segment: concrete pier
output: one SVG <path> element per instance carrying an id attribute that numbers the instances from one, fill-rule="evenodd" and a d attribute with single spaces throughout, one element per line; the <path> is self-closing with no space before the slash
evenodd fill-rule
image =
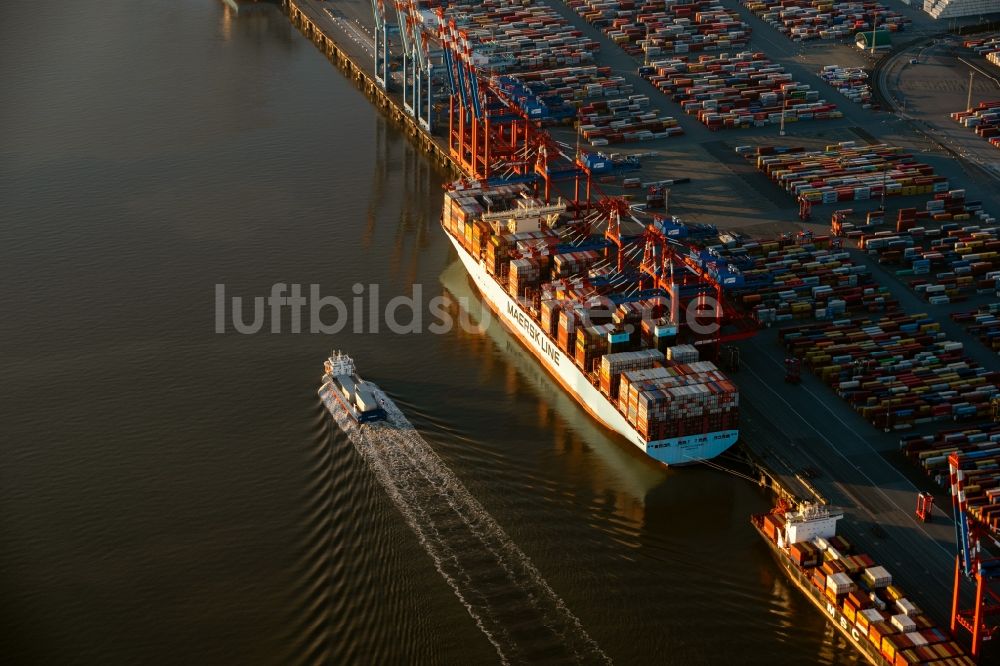
<path id="1" fill-rule="evenodd" d="M 401 96 L 384 90 L 376 83 L 373 72 L 374 62 L 364 66 L 338 42 L 324 24 L 310 5 L 300 0 L 282 0 L 282 6 L 294 26 L 315 44 L 339 70 L 372 100 L 374 104 L 400 127 L 434 162 L 452 171 L 455 177 L 463 175 L 458 165 L 452 161 L 444 138 L 431 135 L 423 128 L 403 108 Z"/>

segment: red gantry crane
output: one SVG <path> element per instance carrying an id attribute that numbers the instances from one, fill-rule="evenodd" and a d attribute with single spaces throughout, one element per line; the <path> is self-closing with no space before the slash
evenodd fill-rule
<path id="1" fill-rule="evenodd" d="M 951 630 L 956 636 L 960 628 L 971 635 L 971 655 L 977 658 L 981 655 L 983 641 L 991 640 L 998 628 L 993 619 L 1000 613 L 1000 595 L 995 588 L 1000 580 L 1000 559 L 992 556 L 982 546 L 1000 546 L 997 536 L 997 529 L 1000 506 L 988 501 L 975 503 L 976 511 L 972 510 L 970 500 L 986 494 L 986 490 L 972 483 L 967 485 L 968 475 L 974 473 L 976 458 L 994 451 L 986 451 L 979 453 L 952 453 L 949 457 L 949 475 L 954 511 L 958 552 L 956 556 L 951 622 Z M 974 605 L 970 608 L 960 608 L 960 588 L 963 575 L 975 583 L 976 588 Z M 971 497 L 966 493 L 968 488 L 977 495 Z"/>
<path id="2" fill-rule="evenodd" d="M 637 290 L 657 289 L 669 295 L 670 320 L 682 328 L 686 337 L 706 349 L 709 355 L 716 358 L 721 344 L 751 337 L 758 329 L 751 319 L 727 302 L 722 286 L 698 247 L 670 237 L 656 224 L 647 225 L 640 235 L 623 236 L 620 224 L 626 219 L 635 220 L 628 199 L 604 196 L 592 181 L 592 175 L 581 156 L 566 154 L 573 149 L 561 145 L 502 90 L 499 81 L 479 71 L 484 58 L 476 54 L 471 36 L 438 8 L 438 33 L 450 89 L 448 139 L 449 155 L 468 177 L 487 186 L 505 183 L 532 183 L 538 196 L 550 204 L 556 182 L 574 181 L 572 195 L 561 193 L 569 208 L 580 217 L 578 235 L 588 236 L 593 223 L 605 222 L 606 257 L 619 280 L 638 275 Z"/>
<path id="3" fill-rule="evenodd" d="M 640 269 L 645 275 L 643 281 L 666 292 L 670 299 L 670 320 L 676 322 L 684 322 L 689 336 L 696 340 L 695 344 L 710 346 L 716 359 L 721 345 L 749 338 L 756 333 L 757 327 L 752 320 L 729 303 L 724 294 L 723 286 L 697 257 L 698 249 L 680 241 L 669 238 L 656 224 L 648 225 L 644 233 L 645 247 Z"/>
<path id="4" fill-rule="evenodd" d="M 540 183 L 539 194 L 548 204 L 555 194 L 553 185 L 558 182 L 574 180 L 572 198 L 566 197 L 571 209 L 579 211 L 590 201 L 590 174 L 566 154 L 562 146 L 518 105 L 503 92 L 497 80 L 481 73 L 472 38 L 439 8 L 436 12 L 438 19 L 438 36 L 441 43 L 450 93 L 449 104 L 448 149 L 451 157 L 469 178 L 489 184 L 525 182 Z M 581 183 L 586 183 L 586 199 L 580 197 Z"/>

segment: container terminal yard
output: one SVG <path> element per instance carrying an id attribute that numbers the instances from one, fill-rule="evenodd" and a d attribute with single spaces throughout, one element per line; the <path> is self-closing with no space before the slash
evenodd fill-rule
<path id="1" fill-rule="evenodd" d="M 889 569 L 893 582 L 964 650 L 987 663 L 998 655 L 990 644 L 1000 573 L 988 554 L 995 541 L 996 441 L 998 368 L 995 342 L 1000 250 L 995 217 L 1000 208 L 1000 149 L 963 124 L 962 112 L 989 111 L 1000 96 L 1000 69 L 969 42 L 915 7 L 893 2 L 778 17 L 774 2 L 707 2 L 653 7 L 627 1 L 437 3 L 284 0 L 290 19 L 430 154 L 460 177 L 470 181 L 502 187 L 532 183 L 541 202 L 564 201 L 576 216 L 610 222 L 605 257 L 624 252 L 625 227 L 633 211 L 657 214 L 656 231 L 702 253 L 697 279 L 722 290 L 742 323 L 753 322 L 753 334 L 734 334 L 712 355 L 743 393 L 738 451 L 785 500 L 819 502 L 843 512 L 837 532 L 872 562 Z M 944 651 L 930 655 L 894 616 L 900 639 L 858 650 L 874 663 L 968 663 Z M 871 96 L 851 99 L 822 76 L 836 67 L 863 71 Z M 826 597 L 851 618 L 871 602 L 842 598 L 839 588 Z M 738 464 L 729 452 L 709 465 Z"/>

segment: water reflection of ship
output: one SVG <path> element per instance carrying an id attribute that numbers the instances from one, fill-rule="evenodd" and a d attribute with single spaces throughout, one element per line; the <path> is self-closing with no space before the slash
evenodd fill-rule
<path id="1" fill-rule="evenodd" d="M 485 327 L 485 334 L 466 333 L 456 324 L 459 335 L 476 364 L 486 364 L 486 371 L 508 370 L 505 385 L 508 394 L 517 393 L 519 382 L 529 386 L 537 398 L 539 427 L 553 433 L 553 444 L 562 449 L 579 469 L 575 470 L 592 479 L 599 470 L 591 464 L 588 469 L 578 453 L 584 447 L 594 452 L 617 477 L 615 484 L 595 483 L 596 490 L 606 492 L 609 485 L 628 490 L 634 499 L 626 501 L 622 497 L 615 501 L 630 518 L 642 523 L 643 499 L 649 491 L 664 481 L 664 476 L 674 474 L 650 463 L 648 458 L 613 440 L 613 435 L 605 431 L 546 373 L 516 338 L 507 331 L 480 299 L 460 261 L 454 261 L 441 273 L 440 280 L 448 295 L 453 299 L 455 308 L 461 308 L 464 312 L 454 312 L 453 316 L 464 315 L 476 326 L 484 320 L 484 313 L 491 325 Z M 492 343 L 504 361 L 504 368 L 490 367 L 496 357 L 485 348 Z"/>
<path id="2" fill-rule="evenodd" d="M 392 248 L 388 265 L 404 275 L 406 283 L 411 283 L 417 279 L 420 258 L 440 230 L 436 222 L 440 213 L 440 191 L 447 174 L 417 150 L 389 120 L 379 114 L 375 116 L 375 166 L 366 214 L 365 228 L 361 236 L 361 246 L 367 249 L 374 243 L 384 243 Z M 375 239 L 379 220 L 396 220 L 393 239 Z M 399 211 L 386 209 L 389 203 Z M 394 196 L 401 191 L 402 196 Z"/>
<path id="3" fill-rule="evenodd" d="M 581 480 L 581 492 L 573 492 L 574 500 L 586 503 L 596 529 L 610 538 L 612 557 L 624 557 L 633 564 L 614 569 L 618 582 L 630 591 L 627 599 L 613 595 L 601 602 L 628 614 L 636 607 L 662 609 L 662 595 L 670 594 L 677 584 L 689 589 L 685 580 L 692 579 L 706 587 L 720 583 L 737 592 L 733 602 L 725 604 L 721 612 L 734 619 L 744 610 L 739 600 L 759 594 L 757 582 L 738 569 L 720 571 L 721 555 L 742 536 L 725 527 L 743 522 L 747 505 L 754 506 L 754 495 L 763 491 L 735 481 L 724 473 L 698 465 L 677 471 L 655 465 L 639 452 L 614 440 L 615 435 L 603 430 L 539 365 L 533 355 L 499 322 L 483 302 L 460 261 L 455 261 L 439 276 L 447 296 L 455 301 L 448 309 L 453 318 L 465 312 L 473 324 L 482 321 L 484 310 L 492 321 L 483 334 L 464 331 L 456 324 L 451 343 L 459 353 L 478 365 L 486 377 L 505 376 L 505 391 L 512 396 L 529 392 L 536 396 L 538 430 L 552 433 L 550 445 L 547 437 L 538 444 L 557 448 L 564 456 L 570 477 Z M 786 619 L 781 600 L 769 608 Z M 787 594 L 781 579 L 774 584 L 778 591 Z M 768 501 L 762 496 L 758 500 L 763 507 Z M 647 626 L 654 631 L 655 620 Z"/>

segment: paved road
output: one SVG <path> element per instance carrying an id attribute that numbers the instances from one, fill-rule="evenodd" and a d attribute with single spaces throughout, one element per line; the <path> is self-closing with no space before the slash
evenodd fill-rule
<path id="1" fill-rule="evenodd" d="M 370 3 L 359 0 L 340 0 L 333 2 L 326 0 L 299 0 L 298 4 L 301 10 L 307 15 L 351 57 L 355 63 L 365 67 L 369 71 L 374 71 L 374 20 Z M 398 37 L 390 36 L 390 56 L 399 55 L 400 51 Z M 395 15 L 389 10 L 386 22 L 395 26 Z M 399 81 L 399 72 L 391 75 L 395 80 Z"/>
<path id="2" fill-rule="evenodd" d="M 972 89 L 972 105 L 987 99 L 1000 99 L 1000 79 L 994 78 L 1000 71 L 990 72 L 991 67 L 985 60 L 961 48 L 958 40 L 948 40 L 929 45 L 917 45 L 893 57 L 887 65 L 883 74 L 884 86 L 890 101 L 902 116 L 930 134 L 948 150 L 988 172 L 995 182 L 1000 183 L 1000 151 L 975 133 L 950 119 L 950 113 L 965 109 L 968 98 L 969 80 L 968 74 L 973 69 L 957 60 L 963 58 L 974 65 L 977 70 Z M 914 58 L 918 64 L 910 63 Z"/>

